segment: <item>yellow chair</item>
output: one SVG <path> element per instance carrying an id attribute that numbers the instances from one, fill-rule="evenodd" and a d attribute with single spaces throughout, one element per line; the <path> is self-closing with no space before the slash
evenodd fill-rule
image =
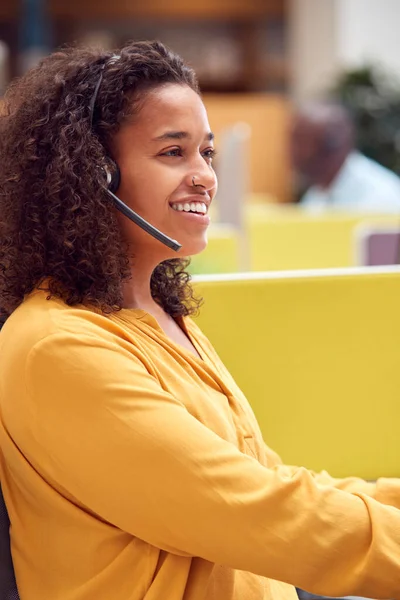
<path id="1" fill-rule="evenodd" d="M 193 256 L 188 270 L 193 274 L 201 274 L 230 273 L 239 271 L 240 259 L 240 239 L 239 234 L 236 229 L 228 225 L 220 224 L 213 224 L 210 228 L 208 234 L 208 244 L 205 250 L 201 254 Z"/>
<path id="2" fill-rule="evenodd" d="M 269 273 L 218 276 L 197 278 L 196 289 L 206 300 L 197 321 L 213 343 L 225 363 L 253 406 L 267 443 L 280 453 L 286 463 L 301 465 L 317 470 L 326 469 L 336 476 L 357 475 L 371 479 L 381 476 L 400 476 L 400 268 L 388 268 L 334 270 L 324 272 L 312 271 L 301 274 Z"/>
<path id="3" fill-rule="evenodd" d="M 355 265 L 354 246 L 354 230 L 360 223 L 379 224 L 398 224 L 399 217 L 394 215 L 340 214 L 335 212 L 321 215 L 311 215 L 295 205 L 282 206 L 250 204 L 246 208 L 246 225 L 249 244 L 250 262 L 250 269 L 254 271 L 329 268 L 346 267 Z"/>

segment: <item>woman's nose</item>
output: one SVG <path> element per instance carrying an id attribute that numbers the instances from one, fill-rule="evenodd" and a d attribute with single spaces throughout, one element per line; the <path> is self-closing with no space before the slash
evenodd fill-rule
<path id="1" fill-rule="evenodd" d="M 188 184 L 190 187 L 194 186 L 199 186 L 203 187 L 206 191 L 210 192 L 217 187 L 217 177 L 215 172 L 211 165 L 206 163 L 203 158 L 203 164 L 201 165 L 196 164 L 188 175 Z"/>

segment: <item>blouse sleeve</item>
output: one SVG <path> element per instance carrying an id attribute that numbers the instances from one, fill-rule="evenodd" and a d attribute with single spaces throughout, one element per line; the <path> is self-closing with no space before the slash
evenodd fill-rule
<path id="1" fill-rule="evenodd" d="M 327 471 L 315 472 L 309 469 L 308 472 L 313 478 L 316 484 L 328 486 L 350 493 L 357 494 L 364 494 L 378 501 L 383 504 L 393 506 L 400 510 L 400 479 L 396 478 L 380 478 L 375 481 L 367 481 L 361 478 L 355 477 L 336 478 L 331 476 Z M 271 461 L 274 465 L 278 465 L 281 470 L 286 472 L 289 477 L 293 475 L 300 468 L 295 466 L 283 465 L 281 458 L 266 445 L 266 452 Z"/>

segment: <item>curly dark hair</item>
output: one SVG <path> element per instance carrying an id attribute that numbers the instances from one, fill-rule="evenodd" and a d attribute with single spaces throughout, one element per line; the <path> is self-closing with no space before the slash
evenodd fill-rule
<path id="1" fill-rule="evenodd" d="M 44 285 L 50 296 L 60 297 L 69 305 L 83 304 L 94 306 L 107 314 L 120 309 L 122 305 L 122 283 L 131 277 L 126 247 L 111 203 L 99 182 L 99 165 L 106 165 L 112 155 L 111 140 L 125 119 L 139 111 L 148 91 L 166 83 L 184 84 L 199 92 L 195 74 L 180 58 L 159 42 L 137 42 L 128 44 L 118 51 L 119 60 L 112 60 L 114 53 L 92 49 L 73 47 L 52 54 L 9 87 L 0 110 L 0 314 L 8 316 L 36 286 Z M 159 264 L 152 274 L 151 287 L 153 298 L 173 317 L 192 314 L 200 302 L 194 298 L 186 269 L 188 260 L 172 259 Z M 103 77 L 92 116 L 89 105 L 102 72 Z"/>

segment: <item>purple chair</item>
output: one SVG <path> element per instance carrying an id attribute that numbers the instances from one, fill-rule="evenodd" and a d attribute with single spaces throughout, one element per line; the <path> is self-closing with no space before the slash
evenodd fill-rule
<path id="1" fill-rule="evenodd" d="M 375 266 L 396 265 L 400 264 L 400 229 L 398 226 L 368 225 L 362 224 L 355 230 L 355 243 L 356 263 L 360 266 Z"/>

